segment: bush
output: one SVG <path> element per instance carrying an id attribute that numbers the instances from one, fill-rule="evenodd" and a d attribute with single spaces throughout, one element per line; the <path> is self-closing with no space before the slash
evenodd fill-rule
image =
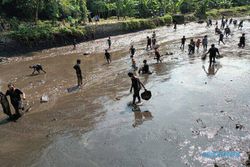
<path id="1" fill-rule="evenodd" d="M 18 29 L 10 34 L 10 37 L 18 41 L 24 41 L 26 42 L 39 40 L 46 39 L 51 39 L 53 37 L 53 33 L 52 28 L 50 25 L 38 25 L 26 24 L 22 24 L 20 25 L 19 25 Z"/>
<path id="2" fill-rule="evenodd" d="M 162 17 L 160 17 L 164 19 L 164 23 L 167 24 L 171 24 L 172 22 L 172 16 L 170 15 L 166 15 Z"/>
<path id="3" fill-rule="evenodd" d="M 181 3 L 179 8 L 181 13 L 184 14 L 194 12 L 195 6 L 196 5 L 192 4 L 194 3 L 188 0 L 186 0 Z"/>
<path id="4" fill-rule="evenodd" d="M 65 26 L 61 27 L 53 27 L 51 23 L 49 22 L 37 22 L 36 26 L 35 24 L 28 23 L 30 24 L 20 24 L 17 30 L 16 31 L 12 31 L 9 35 L 9 37 L 15 40 L 25 44 L 29 44 L 37 43 L 41 41 L 45 41 L 52 40 L 56 37 L 55 36 L 67 37 L 68 39 L 73 38 L 80 38 L 85 35 L 86 31 L 85 28 L 79 27 L 69 27 Z"/>
<path id="5" fill-rule="evenodd" d="M 216 19 L 220 18 L 223 14 L 225 16 L 229 16 L 242 17 L 240 16 L 250 14 L 250 6 L 244 6 L 240 7 L 236 7 L 228 9 L 214 9 L 207 12 L 208 17 Z"/>
<path id="6" fill-rule="evenodd" d="M 162 17 L 158 17 L 151 19 L 134 19 L 123 22 L 122 23 L 123 29 L 126 31 L 135 31 L 145 29 L 152 29 L 157 27 L 158 26 L 163 26 L 172 22 L 172 17 L 170 15 L 166 15 Z"/>

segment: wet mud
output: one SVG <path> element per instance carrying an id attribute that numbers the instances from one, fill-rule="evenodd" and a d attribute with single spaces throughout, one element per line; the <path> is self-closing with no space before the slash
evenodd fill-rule
<path id="1" fill-rule="evenodd" d="M 250 32 L 250 22 L 246 21 L 243 30 L 231 27 L 233 35 L 224 40 L 227 45 L 217 45 L 218 37 L 214 32 L 214 27 L 207 28 L 205 24 L 190 23 L 186 25 L 179 25 L 176 31 L 169 27 L 163 27 L 155 29 L 160 52 L 163 56 L 163 63 L 156 64 L 153 51 L 145 51 L 146 36 L 151 36 L 153 30 L 149 30 L 112 37 L 113 44 L 111 49 L 112 63 L 108 65 L 105 61 L 103 51 L 107 46 L 106 39 L 102 39 L 79 44 L 76 50 L 72 50 L 72 46 L 51 49 L 7 59 L 0 63 L 0 89 L 4 91 L 8 82 L 13 82 L 27 94 L 26 104 L 33 108 L 16 122 L 7 122 L 4 115 L 0 112 L 0 140 L 1 144 L 0 155 L 0 163 L 4 166 L 109 166 L 173 166 L 177 167 L 190 166 L 236 166 L 245 166 L 248 156 L 250 139 L 248 119 L 250 118 L 249 108 L 250 104 L 248 84 L 250 80 L 250 46 L 248 41 L 245 49 L 238 49 L 237 45 L 242 32 Z M 145 102 L 136 110 L 126 104 L 132 100 L 132 94 L 129 93 L 130 81 L 126 73 L 131 70 L 131 62 L 129 52 L 129 47 L 132 43 L 136 49 L 135 59 L 138 65 L 142 65 L 142 60 L 147 59 L 153 75 L 140 75 L 141 80 L 153 95 L 151 100 Z M 208 34 L 209 44 L 215 43 L 224 57 L 217 60 L 216 64 L 209 68 L 208 60 L 200 60 L 203 53 L 202 49 L 193 55 L 188 55 L 187 46 L 184 52 L 180 50 L 180 39 L 184 35 L 188 38 L 200 38 Z M 241 153 L 239 158 L 218 158 L 214 159 L 202 157 L 202 153 L 207 151 L 237 151 Z M 76 86 L 76 78 L 73 66 L 77 59 L 81 59 L 84 79 L 84 85 L 79 90 Z M 31 76 L 32 70 L 27 67 L 37 63 L 42 64 L 47 73 Z M 45 103 L 40 103 L 40 98 L 44 95 L 50 99 Z M 250 34 L 246 34 L 248 39 Z"/>

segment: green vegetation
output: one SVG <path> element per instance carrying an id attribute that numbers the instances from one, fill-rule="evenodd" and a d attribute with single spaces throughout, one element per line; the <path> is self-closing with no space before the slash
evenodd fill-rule
<path id="1" fill-rule="evenodd" d="M 176 14 L 185 14 L 187 20 L 201 19 L 212 18 L 217 18 L 222 15 L 229 16 L 240 16 L 250 14 L 250 7 L 245 5 L 250 5 L 250 0 L 0 0 L 0 33 L 3 32 L 13 39 L 28 44 L 36 42 L 40 40 L 45 41 L 49 41 L 60 38 L 63 40 L 68 39 L 72 41 L 73 38 L 82 39 L 87 35 L 95 33 L 93 29 L 86 25 L 91 18 L 94 23 L 95 16 L 99 16 L 101 21 L 97 25 L 108 24 L 110 23 L 105 19 L 113 18 L 112 22 L 121 22 L 123 31 L 133 31 L 163 26 L 171 23 L 172 19 L 171 15 Z"/>
<path id="2" fill-rule="evenodd" d="M 221 15 L 227 16 L 231 17 L 230 16 L 240 17 L 246 15 L 250 15 L 250 5 L 248 6 L 243 6 L 237 7 L 226 9 L 213 9 L 207 12 L 207 15 L 208 17 L 217 19 L 221 17 Z"/>
<path id="3" fill-rule="evenodd" d="M 53 24 L 50 22 L 39 22 L 35 25 L 24 23 L 20 24 L 16 30 L 9 33 L 9 36 L 13 39 L 24 42 L 25 43 L 35 42 L 39 40 L 51 40 L 55 38 L 57 36 L 68 38 L 75 38 L 83 36 L 86 33 L 84 28 L 82 27 L 75 26 L 75 27 L 65 25 Z"/>
<path id="4" fill-rule="evenodd" d="M 156 28 L 158 26 L 163 26 L 167 24 L 171 24 L 172 22 L 172 17 L 170 15 L 166 15 L 162 17 L 158 17 L 151 19 L 136 19 L 128 20 L 123 22 L 123 26 L 124 30 L 128 31 L 132 31 L 145 29 L 149 29 Z"/>

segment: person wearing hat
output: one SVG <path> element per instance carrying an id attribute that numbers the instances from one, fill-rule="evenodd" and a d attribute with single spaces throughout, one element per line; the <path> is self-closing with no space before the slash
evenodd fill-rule
<path id="1" fill-rule="evenodd" d="M 133 96 L 133 100 L 132 104 L 135 105 L 136 98 L 138 98 L 138 103 L 141 103 L 140 92 L 142 86 L 146 91 L 146 89 L 144 85 L 143 85 L 139 79 L 140 78 L 138 78 L 135 76 L 134 75 L 132 72 L 129 72 L 128 75 L 131 79 L 132 82 L 130 90 L 130 92 L 131 94 L 133 89 L 134 93 Z"/>
<path id="2" fill-rule="evenodd" d="M 6 93 L 6 96 L 10 96 L 11 103 L 15 110 L 15 114 L 17 117 L 21 117 L 20 109 L 23 110 L 24 110 L 23 103 L 22 99 L 23 100 L 25 100 L 26 97 L 24 92 L 23 92 L 19 89 L 15 88 L 14 84 L 10 83 L 8 85 L 8 89 Z"/>

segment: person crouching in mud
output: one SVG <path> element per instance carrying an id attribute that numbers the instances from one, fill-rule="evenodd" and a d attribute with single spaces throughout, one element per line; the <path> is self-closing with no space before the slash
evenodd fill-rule
<path id="1" fill-rule="evenodd" d="M 206 54 L 207 56 L 208 52 L 210 54 L 209 57 L 210 62 L 209 65 L 210 66 L 213 64 L 211 63 L 215 63 L 216 54 L 218 53 L 218 56 L 220 56 L 219 50 L 216 48 L 214 44 L 212 44 L 210 49 L 209 50 Z"/>
<path id="2" fill-rule="evenodd" d="M 73 68 L 75 69 L 77 77 L 77 81 L 79 87 L 80 86 L 83 84 L 82 79 L 83 81 L 82 75 L 81 66 L 80 68 L 81 60 L 78 59 L 77 62 L 76 66 L 75 64 Z"/>
<path id="3" fill-rule="evenodd" d="M 111 56 L 109 52 L 107 51 L 109 50 L 105 50 L 105 57 L 107 61 L 108 64 L 112 63 L 111 62 Z"/>
<path id="4" fill-rule="evenodd" d="M 147 60 L 144 60 L 143 63 L 144 64 L 143 67 L 142 66 L 139 70 L 139 75 L 140 73 L 145 74 L 152 74 L 152 72 L 150 72 L 149 67 L 148 63 L 147 65 Z"/>
<path id="5" fill-rule="evenodd" d="M 8 89 L 6 93 L 6 96 L 10 96 L 11 103 L 15 110 L 15 115 L 13 115 L 17 117 L 17 118 L 21 117 L 21 115 L 20 110 L 24 110 L 23 102 L 22 99 L 25 100 L 26 96 L 25 97 L 25 93 L 24 93 L 20 90 L 16 88 L 15 87 L 11 82 L 9 85 L 8 83 Z"/>
<path id="6" fill-rule="evenodd" d="M 0 102 L 2 106 L 3 112 L 9 117 L 8 120 L 12 120 L 13 117 L 11 111 L 8 99 L 7 98 L 1 91 L 0 93 Z"/>
<path id="7" fill-rule="evenodd" d="M 157 48 L 155 48 L 155 57 L 156 55 L 155 59 L 157 60 L 157 63 L 161 62 L 160 63 L 163 61 L 159 58 L 161 58 L 161 56 Z"/>
<path id="8" fill-rule="evenodd" d="M 32 75 L 34 75 L 36 71 L 38 73 L 39 75 L 41 70 L 43 73 L 46 73 L 46 71 L 44 71 L 42 65 L 38 64 L 28 67 L 32 69 L 33 69 Z"/>
<path id="9" fill-rule="evenodd" d="M 130 92 L 131 94 L 133 89 L 134 90 L 133 99 L 133 100 L 132 104 L 135 105 L 136 98 L 138 98 L 138 103 L 141 103 L 140 92 L 142 86 L 146 91 L 146 89 L 144 85 L 143 85 L 139 79 L 140 78 L 135 77 L 133 73 L 131 72 L 129 72 L 128 75 L 131 79 L 132 82 L 130 90 Z"/>

